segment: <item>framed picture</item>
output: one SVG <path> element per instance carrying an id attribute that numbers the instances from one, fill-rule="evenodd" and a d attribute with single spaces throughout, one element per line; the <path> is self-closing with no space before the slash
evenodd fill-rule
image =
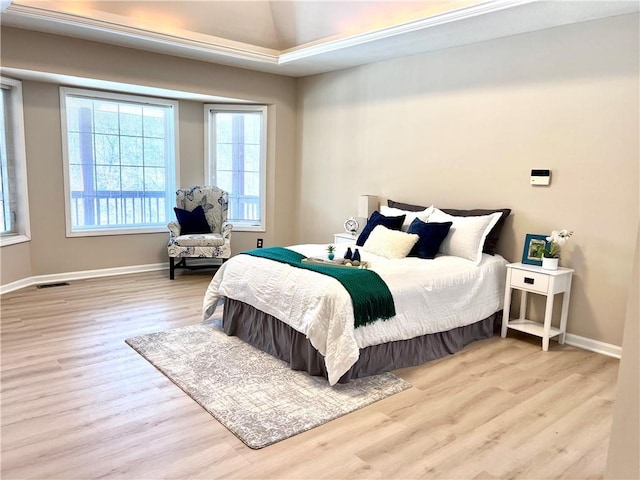
<path id="1" fill-rule="evenodd" d="M 541 266 L 542 264 L 542 256 L 547 244 L 546 235 L 531 234 L 527 234 L 525 240 L 522 258 L 522 263 L 525 264 Z"/>

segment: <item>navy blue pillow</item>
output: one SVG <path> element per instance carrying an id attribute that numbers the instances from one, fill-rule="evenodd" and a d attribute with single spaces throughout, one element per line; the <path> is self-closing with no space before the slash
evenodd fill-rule
<path id="1" fill-rule="evenodd" d="M 400 230 L 403 224 L 406 215 L 404 215 L 393 217 L 388 217 L 381 214 L 377 211 L 374 211 L 371 215 L 367 223 L 360 234 L 356 242 L 357 246 L 363 246 L 370 234 L 376 226 L 381 225 L 392 230 Z"/>
<path id="2" fill-rule="evenodd" d="M 203 208 L 199 205 L 192 211 L 190 211 L 174 207 L 174 210 L 178 221 L 181 227 L 181 235 L 190 234 L 198 234 L 211 233 L 211 229 L 206 219 Z"/>
<path id="3" fill-rule="evenodd" d="M 441 244 L 446 237 L 452 225 L 452 222 L 435 223 L 426 223 L 417 218 L 409 225 L 408 233 L 419 235 L 419 239 L 408 255 L 426 259 L 431 259 L 435 258 Z"/>

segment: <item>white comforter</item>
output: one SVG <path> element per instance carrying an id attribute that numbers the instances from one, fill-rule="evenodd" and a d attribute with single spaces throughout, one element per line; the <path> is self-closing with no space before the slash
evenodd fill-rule
<path id="1" fill-rule="evenodd" d="M 403 340 L 427 334 L 445 331 L 479 321 L 501 309 L 503 305 L 506 261 L 500 255 L 492 256 L 485 254 L 479 266 L 475 266 L 471 261 L 453 256 L 441 256 L 431 261 L 412 257 L 391 260 L 361 251 L 362 259 L 370 263 L 370 269 L 375 270 L 386 283 L 394 298 L 396 316 L 385 321 L 380 320 L 365 326 L 354 328 L 354 315 L 350 296 L 341 284 L 331 277 L 270 260 L 246 255 L 237 255 L 222 265 L 210 283 L 203 302 L 203 315 L 205 320 L 211 316 L 220 298 L 226 297 L 246 303 L 281 320 L 306 336 L 314 347 L 324 356 L 330 384 L 334 385 L 339 379 L 358 359 L 360 348 L 392 341 Z M 307 256 L 325 256 L 327 245 L 297 245 L 289 248 Z M 339 257 L 347 247 L 355 245 L 340 244 L 336 252 Z"/>

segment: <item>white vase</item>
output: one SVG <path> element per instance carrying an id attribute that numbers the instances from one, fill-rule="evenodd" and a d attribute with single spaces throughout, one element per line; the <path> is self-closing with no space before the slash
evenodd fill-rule
<path id="1" fill-rule="evenodd" d="M 543 257 L 542 260 L 542 267 L 543 269 L 552 270 L 558 270 L 559 258 L 549 258 Z"/>

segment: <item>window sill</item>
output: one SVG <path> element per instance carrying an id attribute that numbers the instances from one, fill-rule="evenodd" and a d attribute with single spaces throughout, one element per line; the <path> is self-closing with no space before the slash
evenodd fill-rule
<path id="1" fill-rule="evenodd" d="M 266 228 L 262 226 L 254 226 L 238 225 L 232 224 L 233 226 L 232 233 L 239 232 L 247 232 L 262 233 L 266 232 Z"/>
<path id="2" fill-rule="evenodd" d="M 16 244 L 28 242 L 32 239 L 28 236 L 23 234 L 18 234 L 14 235 L 4 235 L 0 237 L 0 247 L 3 247 Z"/>
<path id="3" fill-rule="evenodd" d="M 163 227 L 141 228 L 124 229 L 120 228 L 116 229 L 92 230 L 80 231 L 67 231 L 66 238 L 81 237 L 104 236 L 119 235 L 146 234 L 161 233 L 169 233 L 169 228 L 165 226 Z"/>

